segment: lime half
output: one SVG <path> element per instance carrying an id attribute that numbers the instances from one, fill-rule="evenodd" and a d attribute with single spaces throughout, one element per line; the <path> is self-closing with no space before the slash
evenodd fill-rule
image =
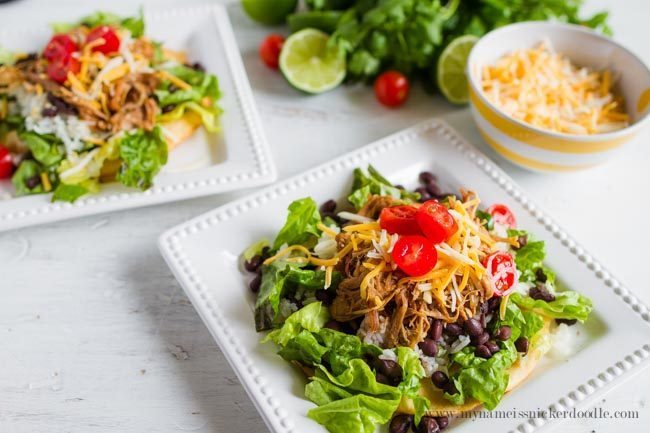
<path id="1" fill-rule="evenodd" d="M 256 21 L 268 25 L 274 25 L 283 24 L 287 16 L 295 11 L 298 0 L 242 0 L 242 5 L 247 14 Z"/>
<path id="2" fill-rule="evenodd" d="M 478 40 L 477 36 L 469 35 L 465 35 L 452 40 L 450 44 L 445 48 L 438 59 L 437 68 L 437 84 L 441 92 L 449 102 L 456 104 L 464 104 L 468 102 L 469 96 L 468 82 L 466 75 L 466 67 L 467 59 L 472 48 Z"/>
<path id="3" fill-rule="evenodd" d="M 335 88 L 343 81 L 346 71 L 345 59 L 335 48 L 328 46 L 329 35 L 319 30 L 308 28 L 291 35 L 284 43 L 279 60 L 280 69 L 289 83 L 298 89 L 308 93 L 317 94 Z"/>

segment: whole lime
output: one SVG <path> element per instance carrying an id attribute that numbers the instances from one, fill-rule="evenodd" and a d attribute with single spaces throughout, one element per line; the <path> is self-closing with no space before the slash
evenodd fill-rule
<path id="1" fill-rule="evenodd" d="M 295 11 L 298 0 L 242 0 L 242 5 L 247 14 L 254 20 L 263 24 L 270 25 L 276 25 L 284 23 L 288 15 Z"/>

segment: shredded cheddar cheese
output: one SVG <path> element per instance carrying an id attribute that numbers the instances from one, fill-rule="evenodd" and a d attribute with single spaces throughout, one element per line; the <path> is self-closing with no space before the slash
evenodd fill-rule
<path id="1" fill-rule="evenodd" d="M 573 64 L 567 57 L 555 52 L 549 44 L 545 42 L 533 48 L 517 50 L 499 59 L 494 65 L 484 67 L 482 74 L 482 88 L 487 98 L 508 115 L 539 128 L 563 133 L 584 135 L 609 132 L 629 126 L 629 117 L 624 111 L 622 98 L 614 95 L 612 88 L 615 82 L 610 71 L 599 72 Z"/>

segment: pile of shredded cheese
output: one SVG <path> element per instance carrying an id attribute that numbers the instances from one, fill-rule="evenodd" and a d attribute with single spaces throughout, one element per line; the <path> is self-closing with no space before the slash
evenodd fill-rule
<path id="1" fill-rule="evenodd" d="M 517 50 L 501 58 L 492 66 L 484 67 L 482 73 L 482 87 L 488 99 L 508 115 L 537 127 L 552 131 L 580 135 L 603 133 L 621 129 L 629 125 L 629 116 L 624 111 L 622 98 L 615 96 L 612 91 L 613 79 L 611 72 L 607 70 L 600 72 L 576 66 L 566 57 L 555 52 L 548 42 L 544 42 L 533 48 Z"/>

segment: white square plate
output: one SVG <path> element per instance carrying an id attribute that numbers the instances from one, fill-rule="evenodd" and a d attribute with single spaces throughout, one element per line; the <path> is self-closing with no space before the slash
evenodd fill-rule
<path id="1" fill-rule="evenodd" d="M 20 227 L 110 211 L 149 205 L 256 186 L 274 181 L 276 172 L 226 10 L 223 6 L 212 5 L 168 10 L 145 15 L 146 34 L 170 47 L 187 51 L 190 60 L 199 62 L 210 72 L 217 75 L 222 92 L 220 104 L 224 111 L 221 118 L 222 130 L 219 134 L 209 134 L 201 128 L 186 142 L 170 153 L 168 163 L 155 179 L 153 188 L 143 192 L 116 184 L 103 185 L 100 194 L 87 196 L 74 203 L 52 203 L 50 194 L 11 198 L 13 187 L 9 181 L 0 182 L 0 231 Z M 51 35 L 47 26 L 16 31 L 0 31 L 0 47 L 27 52 L 42 49 Z M 71 15 L 70 20 L 79 18 Z"/>
<path id="2" fill-rule="evenodd" d="M 288 204 L 297 198 L 311 196 L 319 203 L 331 198 L 343 199 L 350 187 L 353 168 L 371 163 L 395 183 L 414 187 L 419 171 L 430 170 L 439 175 L 445 190 L 452 191 L 463 185 L 475 189 L 486 203 L 503 202 L 515 212 L 521 227 L 530 230 L 547 244 L 549 266 L 555 270 L 561 283 L 590 297 L 594 304 L 594 312 L 584 327 L 579 328 L 581 335 L 576 353 L 567 360 L 543 363 L 524 384 L 505 397 L 498 410 L 568 410 L 585 407 L 602 393 L 650 365 L 650 315 L 649 310 L 525 195 L 504 172 L 440 120 L 433 119 L 369 145 L 314 169 L 227 205 L 173 228 L 161 236 L 159 245 L 163 255 L 235 371 L 271 430 L 275 432 L 319 432 L 325 430 L 304 415 L 313 405 L 303 397 L 305 378 L 276 354 L 273 344 L 259 344 L 262 335 L 255 332 L 252 310 L 253 298 L 247 287 L 249 278 L 238 269 L 238 257 L 245 248 L 262 237 L 272 238 L 284 221 Z M 480 418 L 474 421 L 454 420 L 451 430 L 455 433 L 469 432 L 542 431 L 559 420 L 542 418 L 494 419 Z"/>

